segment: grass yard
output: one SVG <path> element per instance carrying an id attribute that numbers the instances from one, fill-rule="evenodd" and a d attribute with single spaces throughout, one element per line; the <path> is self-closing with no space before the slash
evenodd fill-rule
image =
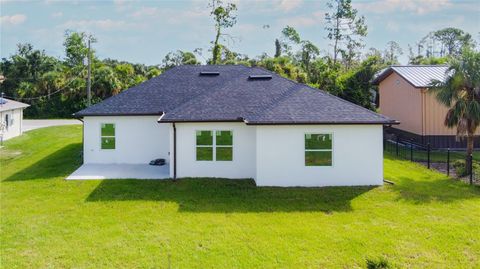
<path id="1" fill-rule="evenodd" d="M 251 180 L 187 179 L 176 182 L 166 181 L 119 180 L 95 181 L 64 181 L 65 177 L 80 165 L 81 126 L 67 126 L 41 129 L 29 132 L 23 136 L 6 142 L 0 153 L 1 201 L 1 268 L 255 268 L 345 268 L 366 267 L 367 260 L 374 262 L 386 260 L 391 267 L 436 268 L 480 268 L 480 188 L 469 186 L 410 162 L 397 160 L 387 156 L 385 160 L 385 178 L 397 184 L 378 187 L 283 188 L 256 188 Z"/>

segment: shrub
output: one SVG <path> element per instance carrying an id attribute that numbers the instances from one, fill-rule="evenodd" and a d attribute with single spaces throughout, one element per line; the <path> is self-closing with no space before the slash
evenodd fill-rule
<path id="1" fill-rule="evenodd" d="M 463 160 L 455 160 L 452 165 L 455 169 L 456 173 L 458 177 L 463 177 L 468 175 L 468 172 L 466 168 L 465 161 Z M 473 163 L 473 167 L 474 173 L 480 173 L 480 165 L 479 163 L 474 161 Z"/>
<path id="2" fill-rule="evenodd" d="M 368 269 L 384 269 L 391 268 L 391 267 L 388 261 L 383 257 L 381 257 L 377 259 L 371 259 L 367 258 L 366 261 L 366 265 Z"/>

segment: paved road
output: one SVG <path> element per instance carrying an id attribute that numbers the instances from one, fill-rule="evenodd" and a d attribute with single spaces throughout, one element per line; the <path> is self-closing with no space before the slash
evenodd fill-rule
<path id="1" fill-rule="evenodd" d="M 59 120 L 53 119 L 51 120 L 47 119 L 49 120 L 23 120 L 23 131 L 28 131 L 41 128 L 53 126 L 65 125 L 69 125 L 82 124 L 82 122 L 78 120 L 74 119 L 67 119 Z"/>

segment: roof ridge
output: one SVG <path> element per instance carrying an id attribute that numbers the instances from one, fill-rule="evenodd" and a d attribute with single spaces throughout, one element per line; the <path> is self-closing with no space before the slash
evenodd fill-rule
<path id="1" fill-rule="evenodd" d="M 391 65 L 388 67 L 447 67 L 450 65 L 446 64 L 439 64 L 431 65 L 417 64 L 413 64 L 411 65 Z"/>
<path id="2" fill-rule="evenodd" d="M 295 88 L 296 90 L 297 85 L 292 85 L 292 86 L 288 88 L 285 92 L 281 93 L 278 97 L 272 99 L 271 102 L 270 102 L 264 106 L 262 106 L 260 110 L 261 111 L 250 113 L 257 116 L 263 114 L 269 110 L 278 106 L 280 102 L 291 96 L 291 95 L 295 93 Z"/>

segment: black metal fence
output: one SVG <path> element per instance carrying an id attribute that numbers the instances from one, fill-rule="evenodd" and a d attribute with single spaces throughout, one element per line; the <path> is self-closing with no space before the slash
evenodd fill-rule
<path id="1" fill-rule="evenodd" d="M 417 144 L 410 140 L 406 140 L 402 139 L 397 136 L 386 136 L 384 139 L 384 151 L 399 158 L 423 164 L 428 168 L 437 170 L 453 177 L 461 178 L 467 181 L 471 184 L 476 183 L 480 183 L 480 159 L 475 159 L 473 155 L 469 156 L 470 161 L 466 163 L 466 152 L 447 149 L 437 149 L 433 148 L 428 145 Z"/>

